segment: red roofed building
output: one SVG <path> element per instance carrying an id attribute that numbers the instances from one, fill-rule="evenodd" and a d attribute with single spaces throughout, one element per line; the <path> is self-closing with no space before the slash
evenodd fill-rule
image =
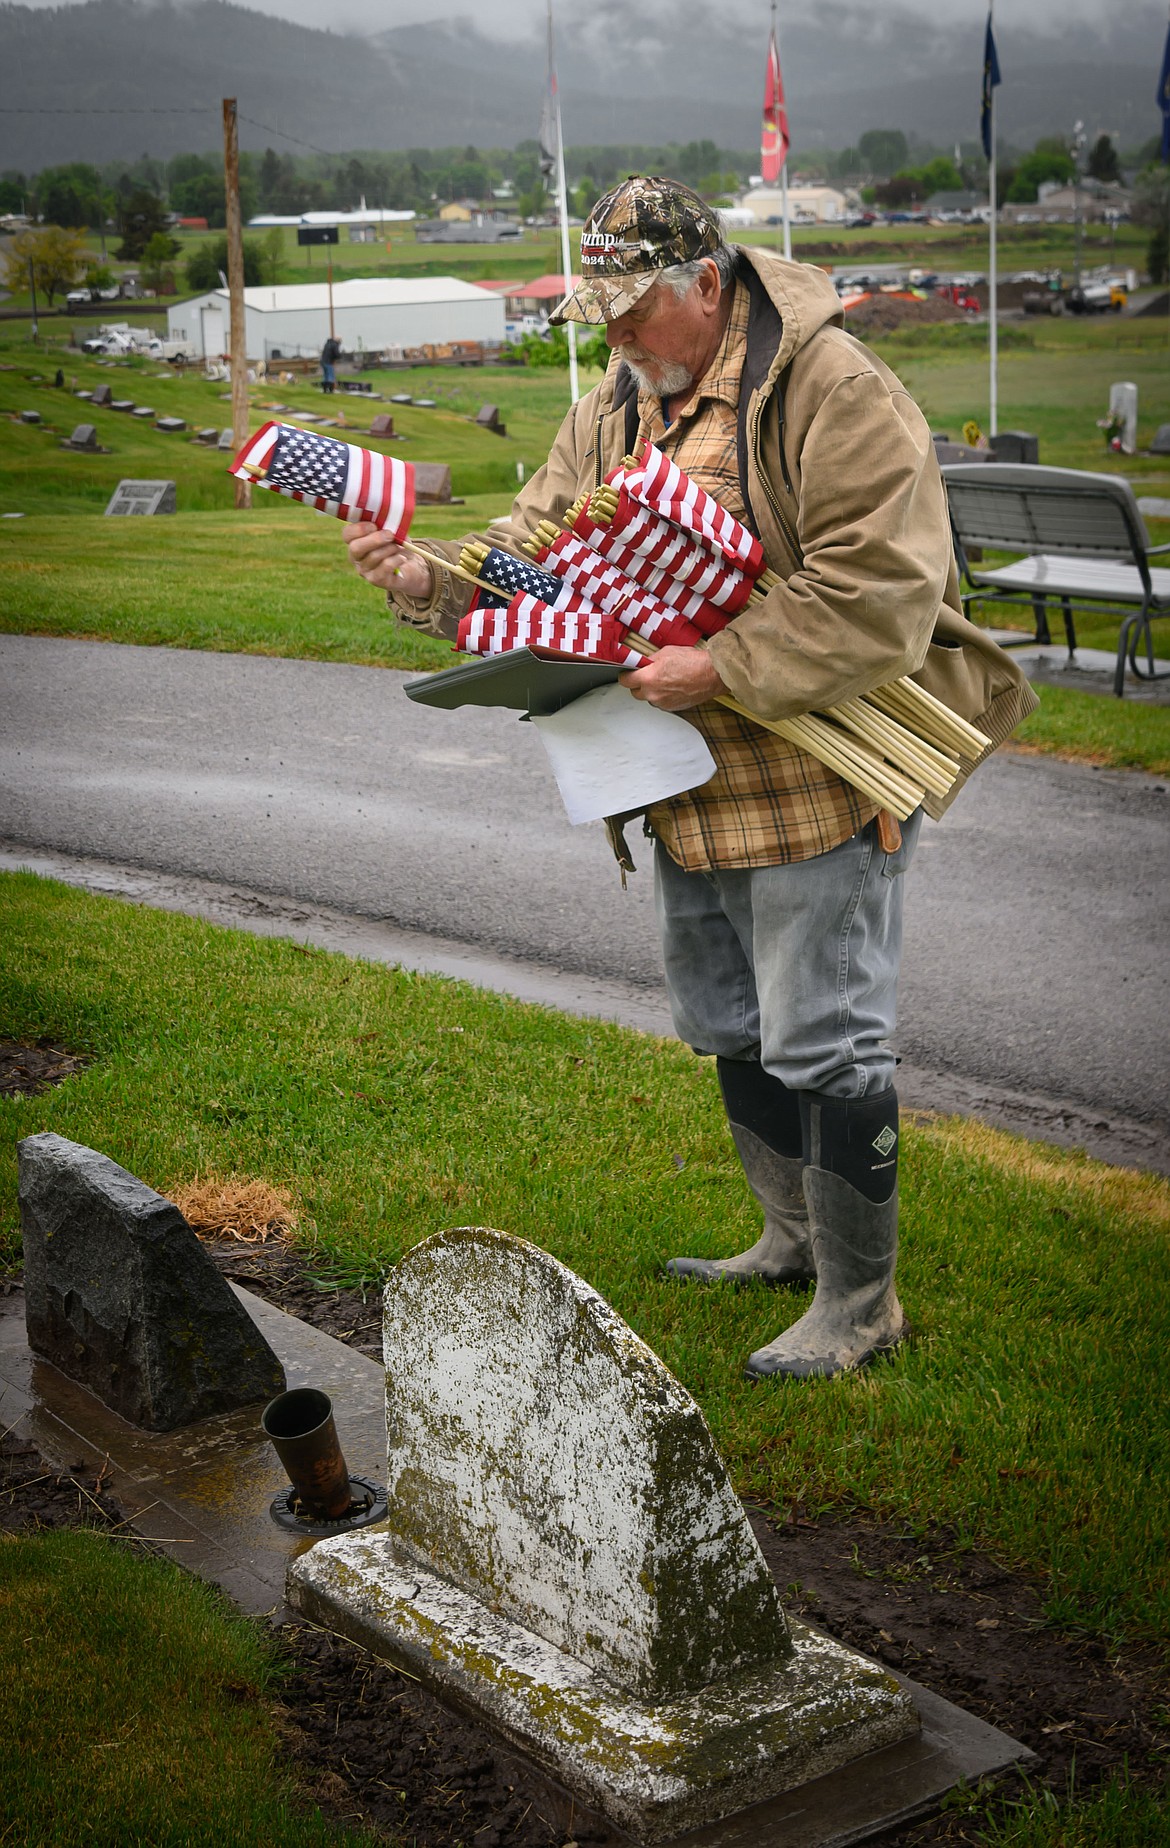
<path id="1" fill-rule="evenodd" d="M 477 286 L 505 297 L 505 311 L 509 318 L 515 319 L 526 315 L 546 318 L 552 307 L 568 293 L 562 274 L 547 274 L 524 284 L 511 280 L 479 280 Z M 573 276 L 570 286 L 576 286 L 580 281 L 580 276 Z"/>

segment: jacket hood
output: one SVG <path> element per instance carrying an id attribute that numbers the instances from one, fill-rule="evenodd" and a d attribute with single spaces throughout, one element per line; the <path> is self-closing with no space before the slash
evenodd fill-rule
<path id="1" fill-rule="evenodd" d="M 737 245 L 737 255 L 755 270 L 781 318 L 783 331 L 771 371 L 772 377 L 779 373 L 820 329 L 828 325 L 844 326 L 844 313 L 836 289 L 824 271 L 814 266 L 787 260 L 764 248 Z"/>

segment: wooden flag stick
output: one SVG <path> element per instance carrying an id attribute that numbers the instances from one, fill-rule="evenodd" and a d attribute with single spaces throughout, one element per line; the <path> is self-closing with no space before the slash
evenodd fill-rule
<path id="1" fill-rule="evenodd" d="M 817 757 L 851 784 L 906 821 L 923 800 L 924 789 L 890 767 L 819 715 L 808 713 L 789 720 L 769 721 L 750 711 L 731 695 L 716 696 L 719 704 Z M 660 652 L 654 645 L 628 631 L 623 641 L 633 650 L 648 657 Z"/>

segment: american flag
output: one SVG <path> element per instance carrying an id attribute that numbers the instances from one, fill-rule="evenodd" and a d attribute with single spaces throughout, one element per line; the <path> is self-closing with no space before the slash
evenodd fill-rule
<path id="1" fill-rule="evenodd" d="M 661 594 L 662 578 L 675 580 L 709 604 L 715 605 L 730 616 L 742 609 L 751 595 L 754 581 L 693 538 L 638 504 L 622 489 L 614 517 L 608 526 L 593 521 L 586 506 L 574 521 L 572 531 L 641 584 Z M 696 621 L 694 611 L 686 612 Z M 650 573 L 660 574 L 652 581 Z"/>
<path id="2" fill-rule="evenodd" d="M 315 432 L 279 422 L 269 422 L 242 448 L 230 466 L 230 473 L 352 523 L 369 521 L 400 542 L 409 531 L 415 505 L 414 468 L 409 463 Z M 264 470 L 261 478 L 252 471 Z"/>
<path id="3" fill-rule="evenodd" d="M 518 593 L 523 592 L 549 603 L 555 603 L 562 589 L 560 581 L 550 573 L 527 561 L 492 546 L 476 571 L 476 576 L 490 584 L 502 594 L 505 604 Z"/>
<path id="4" fill-rule="evenodd" d="M 638 582 L 649 594 L 694 625 L 702 637 L 717 633 L 730 619 L 728 615 L 664 571 L 647 568 L 645 562 L 632 550 L 617 543 L 608 549 L 602 562 L 621 577 Z M 580 556 L 584 559 L 600 558 L 601 554 L 571 531 L 565 531 L 541 557 L 541 561 L 560 574 L 563 561 Z"/>
<path id="5" fill-rule="evenodd" d="M 480 609 L 469 612 L 460 622 L 455 646 L 461 652 L 487 655 L 503 653 L 522 647 L 538 648 L 588 659 L 610 661 L 632 668 L 641 665 L 643 657 L 623 644 L 624 625 L 575 597 L 556 608 L 540 599 L 520 593 L 503 609 Z"/>
<path id="6" fill-rule="evenodd" d="M 633 499 L 677 527 L 692 534 L 754 580 L 764 571 L 766 562 L 760 541 L 650 441 L 646 441 L 634 470 L 616 471 L 613 483 L 624 487 Z"/>
<path id="7" fill-rule="evenodd" d="M 620 614 L 624 626 L 658 646 L 694 646 L 703 636 L 699 628 L 636 582 L 572 534 L 565 531 L 543 555 L 542 562 L 547 562 L 565 586 L 605 613 Z"/>

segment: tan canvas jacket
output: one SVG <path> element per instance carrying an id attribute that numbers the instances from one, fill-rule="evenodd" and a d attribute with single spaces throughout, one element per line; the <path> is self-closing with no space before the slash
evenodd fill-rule
<path id="1" fill-rule="evenodd" d="M 745 610 L 705 645 L 730 692 L 764 718 L 783 718 L 833 704 L 908 674 L 1000 744 L 1038 702 L 1019 668 L 990 638 L 963 618 L 942 482 L 927 423 L 906 390 L 877 356 L 843 330 L 839 299 L 823 272 L 755 249 L 740 251 L 739 279 L 751 290 L 753 303 L 740 409 L 742 484 L 768 563 L 785 581 L 762 602 Z M 509 519 L 490 528 L 490 541 L 514 550 L 542 518 L 557 521 L 581 491 L 618 465 L 630 442 L 629 376 L 614 357 L 603 381 L 567 413 L 547 462 L 518 495 Z M 391 600 L 404 620 L 452 636 L 471 594 L 445 573 L 429 601 Z M 931 815 L 941 814 L 976 764 L 967 762 L 947 798 L 925 803 Z M 425 548 L 455 560 L 459 545 L 425 541 Z"/>

